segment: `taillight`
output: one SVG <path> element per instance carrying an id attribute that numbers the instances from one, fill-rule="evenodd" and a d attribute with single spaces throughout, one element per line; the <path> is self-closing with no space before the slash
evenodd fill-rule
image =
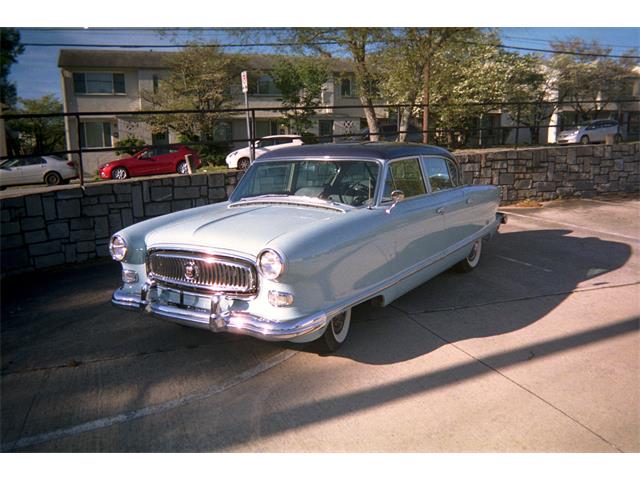
<path id="1" fill-rule="evenodd" d="M 75 166 L 74 162 L 73 161 L 69 161 L 65 164 L 67 164 L 67 166 L 74 168 Z"/>

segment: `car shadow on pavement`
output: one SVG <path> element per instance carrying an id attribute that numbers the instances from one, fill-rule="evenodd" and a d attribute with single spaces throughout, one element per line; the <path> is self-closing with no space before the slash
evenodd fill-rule
<path id="1" fill-rule="evenodd" d="M 556 308 L 580 285 L 606 287 L 608 282 L 598 278 L 622 267 L 631 257 L 631 247 L 627 244 L 590 237 L 570 236 L 571 230 L 537 230 L 502 233 L 483 246 L 483 257 L 475 270 L 467 274 L 450 270 L 432 279 L 383 308 L 375 308 L 367 304 L 354 308 L 348 341 L 334 355 L 369 364 L 390 364 L 404 361 L 427 354 L 443 345 L 471 338 L 488 337 L 516 331 L 534 323 Z M 416 342 L 416 335 L 423 341 Z M 309 351 L 319 351 L 311 347 Z"/>

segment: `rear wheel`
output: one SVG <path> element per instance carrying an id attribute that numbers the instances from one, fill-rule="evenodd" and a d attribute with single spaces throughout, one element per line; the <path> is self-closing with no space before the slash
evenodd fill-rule
<path id="1" fill-rule="evenodd" d="M 318 341 L 322 350 L 326 352 L 333 352 L 339 349 L 346 339 L 348 334 L 351 318 L 351 309 L 348 309 L 333 317 L 327 326 L 324 334 Z"/>
<path id="2" fill-rule="evenodd" d="M 117 167 L 112 170 L 111 174 L 111 178 L 113 179 L 120 180 L 126 179 L 128 177 L 128 173 L 126 169 L 122 167 Z"/>
<path id="3" fill-rule="evenodd" d="M 237 164 L 237 168 L 241 170 L 246 170 L 248 169 L 250 164 L 250 160 L 246 158 L 243 158 L 239 160 Z"/>
<path id="4" fill-rule="evenodd" d="M 186 174 L 188 173 L 188 169 L 186 161 L 183 160 L 178 163 L 176 169 L 177 173 L 182 174 Z"/>
<path id="5" fill-rule="evenodd" d="M 463 272 L 469 272 L 474 269 L 478 265 L 480 258 L 482 247 L 482 239 L 479 239 L 474 242 L 471 250 L 467 257 L 456 265 L 458 271 Z"/>
<path id="6" fill-rule="evenodd" d="M 581 137 L 580 142 L 582 145 L 586 145 L 590 143 L 589 137 L 586 135 L 585 135 Z"/>
<path id="7" fill-rule="evenodd" d="M 53 186 L 58 185 L 62 183 L 62 178 L 60 174 L 56 172 L 48 172 L 44 177 L 44 182 L 49 186 Z"/>

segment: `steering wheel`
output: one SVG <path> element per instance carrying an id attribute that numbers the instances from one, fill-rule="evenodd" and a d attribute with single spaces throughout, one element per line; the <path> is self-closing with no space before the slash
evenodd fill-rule
<path id="1" fill-rule="evenodd" d="M 370 198 L 369 193 L 371 187 L 358 182 L 353 182 L 355 183 L 348 184 L 345 188 L 338 192 L 338 195 L 342 203 L 346 203 L 342 195 L 354 197 L 351 203 L 354 206 L 360 206 Z"/>

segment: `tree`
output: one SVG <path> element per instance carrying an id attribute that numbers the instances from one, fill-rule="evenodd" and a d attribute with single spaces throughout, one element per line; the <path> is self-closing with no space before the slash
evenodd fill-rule
<path id="1" fill-rule="evenodd" d="M 238 58 L 226 55 L 217 47 L 209 45 L 205 46 L 193 44 L 179 52 L 171 59 L 169 76 L 159 83 L 157 91 L 141 91 L 141 97 L 155 110 L 200 110 L 199 114 L 168 114 L 160 113 L 143 119 L 151 125 L 153 133 L 159 133 L 171 129 L 190 141 L 197 141 L 203 136 L 211 135 L 222 114 L 216 110 L 233 107 L 231 91 L 232 82 L 236 81 L 239 75 Z"/>
<path id="2" fill-rule="evenodd" d="M 10 72 L 11 66 L 17 62 L 17 57 L 24 52 L 24 47 L 20 42 L 20 34 L 18 30 L 14 28 L 0 28 L 0 102 L 6 106 L 11 107 L 15 106 L 16 100 L 16 88 L 14 84 L 8 80 Z"/>
<path id="3" fill-rule="evenodd" d="M 294 60 L 282 60 L 276 64 L 271 72 L 275 85 L 282 94 L 281 100 L 284 107 L 288 109 L 284 114 L 292 126 L 295 133 L 302 135 L 307 133 L 312 124 L 310 119 L 315 110 L 321 103 L 322 86 L 328 79 L 327 69 L 325 65 L 307 59 L 301 58 Z"/>
<path id="4" fill-rule="evenodd" d="M 297 44 L 298 48 L 311 50 L 325 56 L 332 56 L 336 46 L 345 49 L 354 65 L 357 92 L 363 107 L 372 141 L 377 141 L 379 137 L 379 130 L 376 112 L 373 106 L 375 104 L 374 99 L 379 98 L 379 76 L 374 64 L 375 57 L 371 54 L 379 50 L 389 36 L 389 29 L 381 28 L 295 28 L 285 32 L 285 38 Z"/>
<path id="5" fill-rule="evenodd" d="M 548 64 L 555 81 L 555 87 L 558 92 L 558 100 L 562 102 L 571 102 L 577 122 L 589 119 L 615 100 L 623 99 L 627 96 L 628 78 L 634 75 L 633 69 L 635 65 L 632 58 L 610 58 L 601 56 L 610 54 L 612 49 L 603 47 L 596 41 L 589 43 L 577 38 L 566 41 L 552 42 L 552 47 L 559 52 L 553 55 Z M 638 55 L 635 49 L 628 51 L 627 56 Z M 576 52 L 578 55 L 560 52 Z"/>
<path id="6" fill-rule="evenodd" d="M 429 143 L 429 105 L 431 98 L 432 77 L 436 76 L 441 68 L 440 60 L 446 61 L 446 56 L 440 53 L 453 50 L 459 46 L 457 42 L 477 33 L 478 29 L 470 28 L 405 28 L 398 30 L 388 45 L 378 57 L 378 66 L 382 79 L 380 89 L 384 97 L 392 103 L 410 104 L 400 110 L 400 132 L 408 131 L 409 121 L 417 101 L 426 105 L 423 110 L 423 143 Z M 400 142 L 405 139 L 407 133 L 401 133 L 399 137 Z"/>
<path id="7" fill-rule="evenodd" d="M 14 136 L 17 144 L 11 149 L 17 154 L 31 154 L 42 155 L 65 150 L 65 130 L 62 116 L 47 117 L 21 118 L 7 121 L 7 126 L 18 135 Z M 14 113 L 27 115 L 32 114 L 55 114 L 64 112 L 62 104 L 52 93 L 37 99 L 19 99 L 19 107 Z"/>

